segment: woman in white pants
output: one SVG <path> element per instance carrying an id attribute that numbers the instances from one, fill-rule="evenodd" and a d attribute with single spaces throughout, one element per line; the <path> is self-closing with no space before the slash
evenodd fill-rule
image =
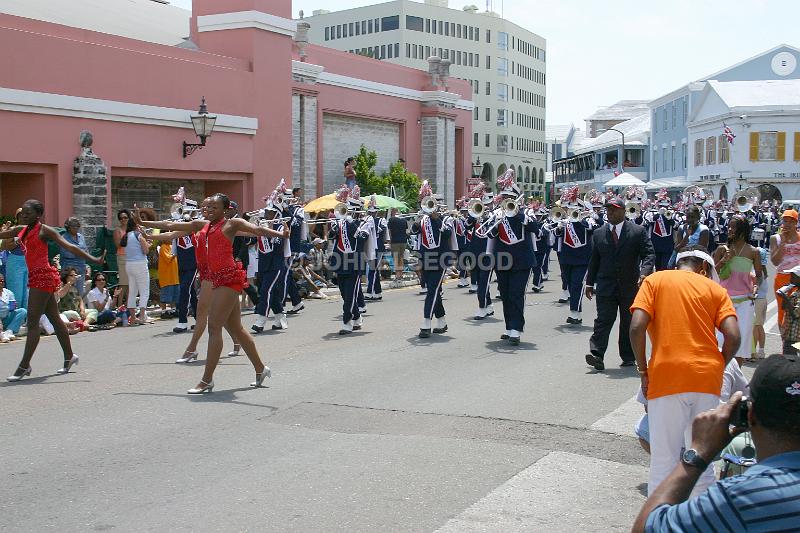
<path id="1" fill-rule="evenodd" d="M 128 295 L 127 306 L 132 320 L 134 316 L 133 311 L 136 307 L 138 294 L 140 314 L 135 323 L 142 324 L 147 323 L 146 311 L 150 290 L 150 278 L 147 257 L 149 249 L 149 244 L 145 239 L 143 233 L 137 227 L 132 216 L 128 221 L 125 234 L 120 241 L 121 246 L 125 248 L 125 254 L 126 260 L 125 267 L 128 277 Z"/>

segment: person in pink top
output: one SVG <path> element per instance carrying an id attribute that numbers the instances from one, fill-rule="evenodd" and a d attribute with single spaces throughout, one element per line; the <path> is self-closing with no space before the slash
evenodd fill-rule
<path id="1" fill-rule="evenodd" d="M 770 238 L 770 260 L 777 268 L 774 283 L 775 294 L 782 287 L 788 284 L 791 276 L 789 270 L 800 264 L 800 234 L 797 230 L 798 218 L 798 212 L 793 209 L 783 211 L 781 230 Z M 778 305 L 778 323 L 783 327 L 784 310 Z"/>

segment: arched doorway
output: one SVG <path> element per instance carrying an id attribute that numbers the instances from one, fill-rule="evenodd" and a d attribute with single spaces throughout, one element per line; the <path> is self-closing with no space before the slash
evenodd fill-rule
<path id="1" fill-rule="evenodd" d="M 484 182 L 489 183 L 493 180 L 495 176 L 493 166 L 488 162 L 483 164 L 482 172 L 480 177 Z"/>
<path id="2" fill-rule="evenodd" d="M 760 198 L 761 202 L 768 201 L 771 205 L 775 200 L 779 204 L 783 202 L 782 194 L 778 188 L 771 184 L 763 184 L 757 187 L 760 194 Z"/>
<path id="3" fill-rule="evenodd" d="M 539 178 L 538 180 L 539 184 L 544 184 L 544 171 L 543 169 L 539 169 Z"/>
<path id="4" fill-rule="evenodd" d="M 522 182 L 524 178 L 524 171 L 521 165 L 518 165 L 516 172 L 516 178 L 518 182 Z"/>
<path id="5" fill-rule="evenodd" d="M 498 168 L 496 177 L 498 177 L 504 174 L 508 168 L 506 164 L 501 164 Z"/>
<path id="6" fill-rule="evenodd" d="M 728 199 L 728 192 L 727 187 L 726 185 L 722 185 L 722 186 L 719 193 L 719 199 L 722 200 L 727 201 Z"/>

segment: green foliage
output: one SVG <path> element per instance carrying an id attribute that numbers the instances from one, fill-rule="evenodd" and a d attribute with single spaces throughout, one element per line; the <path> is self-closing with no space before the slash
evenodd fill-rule
<path id="1" fill-rule="evenodd" d="M 378 176 L 374 169 L 378 161 L 376 152 L 368 149 L 362 144 L 359 151 L 355 158 L 356 181 L 360 188 L 362 197 L 366 197 L 371 194 L 390 195 L 391 186 L 394 185 L 397 199 L 404 202 L 412 209 L 416 205 L 418 192 L 421 185 L 421 179 L 415 174 L 408 171 L 400 161 L 393 163 L 388 172 Z"/>

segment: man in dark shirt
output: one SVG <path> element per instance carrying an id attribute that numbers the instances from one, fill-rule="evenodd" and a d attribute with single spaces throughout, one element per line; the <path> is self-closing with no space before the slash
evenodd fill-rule
<path id="1" fill-rule="evenodd" d="M 388 222 L 388 228 L 390 241 L 390 245 L 394 264 L 395 276 L 395 281 L 401 281 L 404 264 L 404 253 L 406 248 L 407 242 L 408 223 L 406 219 L 398 217 L 398 209 L 392 209 L 390 218 Z"/>

